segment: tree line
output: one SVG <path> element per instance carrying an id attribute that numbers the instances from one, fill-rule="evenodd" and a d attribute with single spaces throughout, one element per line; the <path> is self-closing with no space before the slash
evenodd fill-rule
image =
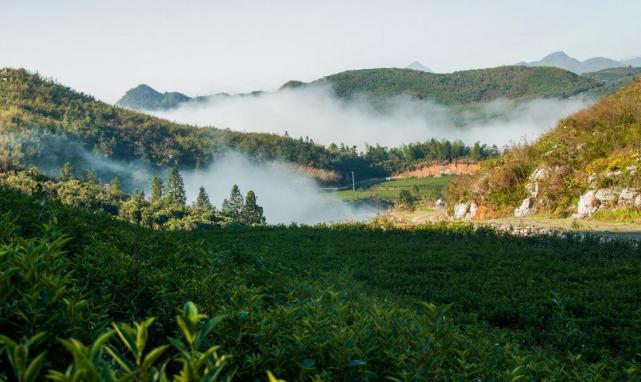
<path id="1" fill-rule="evenodd" d="M 142 190 L 136 189 L 130 194 L 123 192 L 120 179 L 115 176 L 108 184 L 100 184 L 95 170 L 88 168 L 80 178 L 76 176 L 73 165 L 68 162 L 61 167 L 58 179 L 49 178 L 38 172 L 37 168 L 0 172 L 0 186 L 17 189 L 28 194 L 41 193 L 74 207 L 82 208 L 95 212 L 107 213 L 129 222 L 153 229 L 190 230 L 208 228 L 230 224 L 238 224 L 250 226 L 266 224 L 262 206 L 257 205 L 257 195 L 251 189 L 244 197 L 237 185 L 233 185 L 229 198 L 225 199 L 220 210 L 214 206 L 205 188 L 201 186 L 193 203 L 187 204 L 186 192 L 183 179 L 177 167 L 172 167 L 165 181 L 160 177 L 154 177 L 151 183 L 149 199 Z"/>

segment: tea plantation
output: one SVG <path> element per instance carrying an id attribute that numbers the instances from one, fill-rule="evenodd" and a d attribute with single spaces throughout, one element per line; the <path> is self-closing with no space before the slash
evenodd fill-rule
<path id="1" fill-rule="evenodd" d="M 404 230 L 368 225 L 344 225 L 305 227 L 229 227 L 206 231 L 157 231 L 60 205 L 46 199 L 0 189 L 0 380 L 111 381 L 217 381 L 222 380 L 391 381 L 534 381 L 639 380 L 641 344 L 641 250 L 632 243 L 600 243 L 591 240 L 509 237 L 489 231 L 474 231 L 468 226 L 433 226 Z"/>

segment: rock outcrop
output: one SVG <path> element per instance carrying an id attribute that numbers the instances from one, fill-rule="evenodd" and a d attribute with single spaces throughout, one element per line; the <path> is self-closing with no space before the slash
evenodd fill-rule
<path id="1" fill-rule="evenodd" d="M 573 218 L 582 219 L 588 218 L 598 211 L 602 210 L 622 208 L 628 208 L 641 209 L 641 192 L 636 189 L 627 187 L 620 190 L 609 188 L 605 188 L 594 190 L 589 190 L 581 196 L 577 205 L 577 212 Z"/>
<path id="2" fill-rule="evenodd" d="M 458 203 L 454 206 L 454 211 L 453 218 L 456 220 L 462 220 L 469 221 L 475 218 L 477 211 L 478 207 L 475 202 L 464 202 Z"/>

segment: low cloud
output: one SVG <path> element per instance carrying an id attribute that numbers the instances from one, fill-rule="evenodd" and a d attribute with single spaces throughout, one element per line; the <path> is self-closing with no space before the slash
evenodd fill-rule
<path id="1" fill-rule="evenodd" d="M 505 100 L 499 100 L 482 105 L 457 109 L 403 96 L 395 97 L 379 102 L 376 107 L 362 97 L 348 101 L 336 98 L 329 87 L 307 87 L 295 89 L 288 89 L 256 96 L 214 96 L 207 102 L 187 103 L 173 110 L 154 112 L 158 116 L 179 122 L 202 126 L 213 126 L 240 131 L 254 132 L 287 133 L 293 137 L 308 137 L 321 144 L 344 143 L 364 148 L 364 144 L 394 146 L 433 138 L 444 139 L 460 139 L 469 144 L 476 141 L 501 146 L 524 139 L 532 141 L 555 125 L 558 120 L 589 105 L 591 101 L 583 98 L 561 99 L 540 99 L 521 103 Z"/>
<path id="2" fill-rule="evenodd" d="M 193 201 L 200 186 L 204 186 L 213 202 L 218 208 L 222 205 L 223 199 L 228 198 L 232 185 L 237 184 L 243 194 L 250 190 L 256 192 L 258 204 L 262 206 L 268 223 L 273 224 L 288 224 L 293 222 L 301 224 L 314 224 L 324 222 L 337 222 L 349 220 L 364 220 L 384 211 L 372 205 L 354 205 L 343 202 L 335 194 L 322 191 L 313 179 L 301 171 L 297 171 L 288 164 L 280 162 L 254 162 L 237 153 L 229 152 L 216 160 L 213 165 L 204 170 L 185 172 L 183 175 L 189 201 Z"/>

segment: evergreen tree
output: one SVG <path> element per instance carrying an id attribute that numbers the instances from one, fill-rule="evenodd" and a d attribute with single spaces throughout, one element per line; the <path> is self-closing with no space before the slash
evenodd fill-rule
<path id="1" fill-rule="evenodd" d="M 124 193 L 122 191 L 121 183 L 118 177 L 114 177 L 106 188 L 107 192 L 108 198 L 112 203 L 116 203 L 116 204 L 124 197 Z"/>
<path id="2" fill-rule="evenodd" d="M 92 169 L 88 169 L 84 172 L 83 181 L 89 183 L 94 184 L 98 184 L 98 179 L 96 171 Z"/>
<path id="3" fill-rule="evenodd" d="M 158 203 L 162 200 L 163 188 L 163 182 L 161 178 L 156 176 L 152 179 L 151 189 L 150 202 L 154 204 Z"/>
<path id="4" fill-rule="evenodd" d="M 69 162 L 65 162 L 63 166 L 60 171 L 60 175 L 59 176 L 61 181 L 67 181 L 75 178 L 74 172 L 75 172 L 73 165 Z"/>
<path id="5" fill-rule="evenodd" d="M 235 221 L 240 221 L 241 214 L 244 204 L 243 197 L 237 185 L 234 185 L 232 188 L 229 199 L 225 199 L 223 203 L 223 213 L 231 218 Z"/>
<path id="6" fill-rule="evenodd" d="M 164 190 L 164 198 L 170 203 L 185 207 L 186 197 L 185 190 L 183 180 L 181 175 L 179 172 L 177 167 L 173 167 L 171 170 L 167 180 L 167 183 Z"/>
<path id="7" fill-rule="evenodd" d="M 256 194 L 251 190 L 247 192 L 244 204 L 242 208 L 241 217 L 241 223 L 248 225 L 259 225 L 265 223 L 265 218 L 263 215 L 263 208 L 257 205 L 256 200 Z"/>
<path id="8" fill-rule="evenodd" d="M 201 186 L 198 193 L 197 197 L 194 203 L 194 208 L 201 211 L 207 210 L 211 210 L 213 208 L 210 199 L 203 186 Z"/>
<path id="9" fill-rule="evenodd" d="M 124 219 L 133 223 L 137 224 L 141 224 L 144 210 L 145 208 L 145 197 L 144 192 L 138 190 L 134 190 L 132 196 L 127 200 L 121 204 L 119 211 L 119 215 Z"/>

